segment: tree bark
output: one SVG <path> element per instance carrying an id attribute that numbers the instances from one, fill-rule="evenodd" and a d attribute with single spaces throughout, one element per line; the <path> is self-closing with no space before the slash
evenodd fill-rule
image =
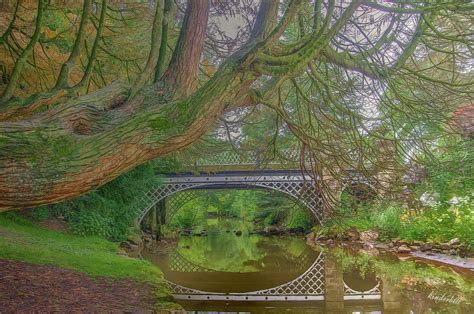
<path id="1" fill-rule="evenodd" d="M 162 42 L 162 26 L 163 18 L 164 0 L 157 0 L 156 5 L 152 30 L 152 34 L 150 50 L 148 57 L 147 62 L 144 69 L 135 82 L 130 95 L 134 96 L 136 92 L 144 86 L 148 80 L 152 75 L 156 66 L 159 57 L 160 51 L 160 46 Z"/>
<path id="2" fill-rule="evenodd" d="M 223 111 L 227 103 L 240 98 L 241 82 L 255 79 L 239 69 L 240 60 L 234 58 L 227 61 L 216 75 L 200 89 L 191 96 L 181 101 L 162 104 L 148 100 L 142 104 L 131 102 L 118 107 L 114 102 L 121 89 L 106 88 L 53 109 L 30 120 L 18 122 L 3 122 L 0 126 L 0 210 L 24 207 L 31 207 L 56 202 L 77 196 L 100 186 L 113 179 L 122 173 L 146 161 L 177 150 L 197 140 L 209 127 Z"/>
<path id="3" fill-rule="evenodd" d="M 82 48 L 85 36 L 86 31 L 85 30 L 88 22 L 92 0 L 85 0 L 83 6 L 83 10 L 79 27 L 77 35 L 71 53 L 68 58 L 68 59 L 62 66 L 59 74 L 57 80 L 55 89 L 67 87 L 70 85 L 68 83 L 69 75 L 75 62 L 80 55 L 81 48 Z"/>
<path id="4" fill-rule="evenodd" d="M 171 59 L 170 64 L 164 76 L 164 80 L 165 90 L 167 94 L 171 95 L 175 98 L 182 98 L 188 96 L 196 87 L 196 83 L 200 59 L 202 54 L 210 7 L 209 0 L 190 0 L 187 6 L 183 23 L 178 40 Z"/>
<path id="5" fill-rule="evenodd" d="M 154 81 L 156 83 L 162 76 L 165 70 L 165 65 L 168 47 L 167 48 L 168 42 L 168 38 L 169 26 L 171 19 L 173 15 L 174 1 L 172 0 L 165 0 L 164 9 L 164 13 L 162 25 L 162 30 L 161 41 L 158 60 L 156 65 Z"/>

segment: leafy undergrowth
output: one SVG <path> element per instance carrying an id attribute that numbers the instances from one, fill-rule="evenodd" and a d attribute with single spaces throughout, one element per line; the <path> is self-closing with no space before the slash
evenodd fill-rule
<path id="1" fill-rule="evenodd" d="M 35 225 L 28 220 L 14 213 L 2 213 L 0 217 L 0 258 L 2 259 L 22 261 L 37 264 L 52 265 L 85 273 L 91 277 L 107 277 L 115 279 L 133 279 L 151 285 L 157 300 L 157 307 L 164 308 L 171 308 L 176 305 L 169 302 L 170 298 L 164 283 L 162 272 L 155 266 L 149 262 L 120 255 L 118 245 L 102 238 L 91 236 L 78 236 L 44 229 Z"/>
<path id="2" fill-rule="evenodd" d="M 421 213 L 415 214 L 409 214 L 406 209 L 396 204 L 375 204 L 370 208 L 361 208 L 355 214 L 336 219 L 323 227 L 315 227 L 314 230 L 319 234 L 339 234 L 350 228 L 355 228 L 360 231 L 373 230 L 379 231 L 381 240 L 389 240 L 397 238 L 401 239 L 427 241 L 446 242 L 454 238 L 458 238 L 469 245 L 471 249 L 474 248 L 474 234 L 473 230 L 474 222 L 474 215 L 471 208 L 473 202 L 459 206 L 449 208 L 443 207 L 432 208 Z"/>
<path id="3" fill-rule="evenodd" d="M 157 162 L 149 162 L 134 169 L 124 174 L 94 191 L 68 201 L 49 206 L 37 208 L 32 211 L 32 216 L 38 220 L 47 219 L 53 217 L 63 217 L 73 232 L 78 235 L 94 235 L 118 242 L 125 240 L 137 231 L 130 227 L 133 226 L 138 214 L 133 210 L 136 197 L 141 195 L 152 186 L 156 186 L 162 181 L 156 175 L 155 169 Z"/>
<path id="4" fill-rule="evenodd" d="M 382 240 L 387 240 L 397 238 L 411 240 L 445 242 L 454 238 L 458 238 L 469 245 L 471 250 L 474 249 L 474 153 L 472 140 L 460 140 L 441 144 L 437 153 L 438 162 L 427 162 L 424 166 L 425 176 L 419 183 L 411 184 L 404 198 L 398 197 L 394 200 L 376 201 L 369 203 L 361 203 L 356 206 L 349 199 L 342 202 L 339 211 L 342 217 L 333 221 L 320 230 L 315 230 L 322 234 L 340 233 L 351 227 L 361 230 L 375 229 L 380 232 Z"/>

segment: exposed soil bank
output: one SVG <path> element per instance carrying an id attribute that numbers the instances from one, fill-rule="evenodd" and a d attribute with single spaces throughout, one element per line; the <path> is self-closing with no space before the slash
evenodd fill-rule
<path id="1" fill-rule="evenodd" d="M 131 280 L 114 280 L 106 278 L 99 278 L 93 279 L 81 273 L 52 266 L 38 265 L 15 261 L 0 260 L 0 310 L 7 312 L 116 312 L 146 312 L 172 313 L 168 311 L 157 311 L 155 307 L 156 301 L 152 287 L 146 284 Z"/>

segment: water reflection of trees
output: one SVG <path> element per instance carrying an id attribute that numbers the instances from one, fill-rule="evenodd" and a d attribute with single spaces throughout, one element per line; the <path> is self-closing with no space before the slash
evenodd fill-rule
<path id="1" fill-rule="evenodd" d="M 349 271 L 349 270 L 344 271 L 343 276 L 344 283 L 350 288 L 356 291 L 368 291 L 378 284 L 378 279 L 376 273 L 372 270 L 367 272 L 363 272 L 357 267 Z"/>
<path id="2" fill-rule="evenodd" d="M 303 240 L 295 237 L 265 237 L 254 235 L 239 237 L 231 233 L 223 233 L 216 235 L 211 233 L 206 237 L 182 237 L 179 244 L 178 251 L 182 256 L 192 263 L 219 271 L 232 272 L 247 272 L 278 271 L 282 269 L 294 269 L 295 261 L 307 248 Z"/>
<path id="3" fill-rule="evenodd" d="M 450 268 L 426 263 L 414 260 L 402 261 L 393 256 L 373 256 L 363 251 L 359 252 L 352 252 L 340 249 L 335 249 L 330 252 L 342 266 L 344 273 L 343 277 L 346 284 L 352 289 L 361 291 L 370 286 L 370 282 L 376 277 L 382 278 L 384 290 L 388 287 L 395 288 L 400 295 L 399 299 L 404 305 L 406 312 L 421 313 L 473 313 L 474 308 L 468 302 L 474 299 L 474 282 L 471 276 L 459 273 Z M 459 304 L 447 302 L 435 302 L 429 294 L 440 295 L 445 295 L 449 298 L 464 300 Z"/>

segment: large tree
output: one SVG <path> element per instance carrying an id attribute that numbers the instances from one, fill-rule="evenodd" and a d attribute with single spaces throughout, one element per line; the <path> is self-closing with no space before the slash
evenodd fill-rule
<path id="1" fill-rule="evenodd" d="M 309 156 L 315 174 L 344 172 L 348 168 L 364 169 L 368 164 L 389 168 L 397 161 L 436 142 L 434 128 L 440 128 L 456 104 L 469 102 L 472 95 L 472 4 L 465 1 L 408 1 L 262 0 L 256 11 L 254 1 L 226 1 L 192 0 L 175 5 L 173 0 L 156 0 L 146 12 L 151 15 L 147 36 L 149 43 L 146 58 L 130 60 L 116 54 L 111 47 L 110 37 L 130 35 L 112 28 L 118 20 L 129 24 L 127 9 L 104 0 L 99 3 L 85 0 L 70 29 L 74 34 L 68 57 L 57 69 L 53 66 L 54 84 L 43 83 L 27 96 L 22 90 L 27 82 L 26 69 L 38 69 L 37 59 L 45 54 L 45 21 L 52 9 L 49 1 L 39 0 L 35 6 L 36 14 L 29 26 L 20 15 L 33 9 L 17 2 L 8 24 L 2 31 L 0 41 L 14 62 L 7 75 L 0 98 L 0 210 L 37 206 L 69 199 L 96 188 L 144 162 L 181 149 L 195 142 L 225 113 L 235 109 L 264 105 L 274 112 L 277 120 L 301 141 L 302 156 Z M 135 63 L 139 71 L 130 77 L 129 66 L 108 76 L 97 56 L 101 53 L 124 64 Z M 122 44 L 122 48 L 134 53 L 134 47 Z M 240 30 L 229 35 L 229 26 Z"/>

